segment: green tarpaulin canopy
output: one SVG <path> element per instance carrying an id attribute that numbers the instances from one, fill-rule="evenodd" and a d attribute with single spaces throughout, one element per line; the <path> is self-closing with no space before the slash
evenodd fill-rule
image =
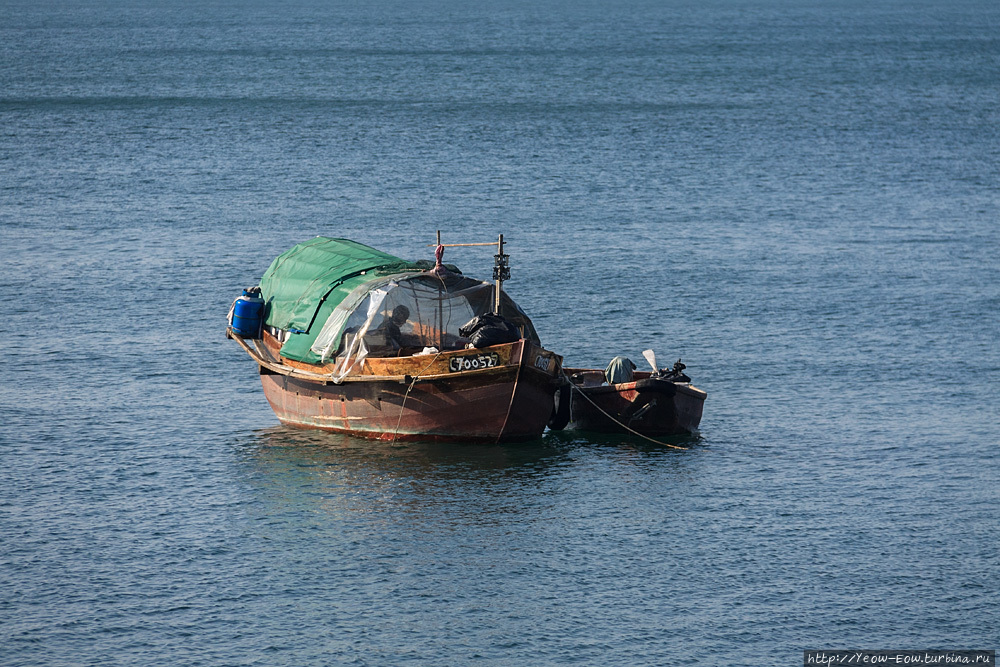
<path id="1" fill-rule="evenodd" d="M 261 295 L 265 302 L 265 324 L 289 333 L 280 351 L 283 357 L 308 363 L 324 363 L 317 351 L 327 355 L 339 341 L 348 314 L 329 320 L 340 303 L 352 311 L 363 303 L 357 296 L 367 296 L 370 290 L 392 284 L 405 282 L 413 293 L 412 298 L 417 298 L 415 281 L 427 280 L 426 272 L 435 265 L 428 260 L 411 262 L 350 240 L 318 237 L 293 247 L 274 260 L 261 279 Z M 463 277 L 456 267 L 446 263 L 447 275 L 433 278 L 433 285 L 452 297 L 460 295 L 472 315 L 489 312 L 492 306 L 491 284 Z M 529 339 L 537 343 L 538 337 L 529 319 L 506 294 L 501 294 L 501 312 Z M 330 340 L 316 345 L 317 338 L 328 321 L 332 321 L 332 329 L 327 334 Z M 439 296 L 426 298 L 439 309 L 444 302 Z M 414 302 L 413 320 L 418 318 L 419 302 Z M 442 326 L 439 316 L 436 321 L 424 324 Z"/>
<path id="2" fill-rule="evenodd" d="M 262 297 L 267 305 L 265 324 L 279 329 L 301 333 L 292 334 L 281 350 L 283 356 L 300 361 L 315 362 L 319 359 L 310 351 L 310 347 L 333 308 L 357 286 L 379 275 L 412 271 L 419 272 L 428 268 L 427 262 L 413 263 L 350 240 L 317 237 L 309 241 L 298 244 L 275 259 L 262 277 L 261 284 Z"/>

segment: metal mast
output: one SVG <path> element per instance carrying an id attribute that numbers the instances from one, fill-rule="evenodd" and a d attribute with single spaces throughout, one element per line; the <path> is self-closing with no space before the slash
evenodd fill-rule
<path id="1" fill-rule="evenodd" d="M 497 244 L 497 251 L 493 273 L 493 277 L 496 282 L 495 289 L 494 313 L 501 316 L 501 295 L 503 282 L 510 279 L 509 259 L 509 255 L 504 253 L 504 239 L 503 234 L 500 234 Z"/>

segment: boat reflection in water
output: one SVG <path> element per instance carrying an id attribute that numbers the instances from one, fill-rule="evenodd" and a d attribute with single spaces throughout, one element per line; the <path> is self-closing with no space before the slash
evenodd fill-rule
<path id="1" fill-rule="evenodd" d="M 531 443 L 492 444 L 370 441 L 339 433 L 276 426 L 251 433 L 232 443 L 236 475 L 242 496 L 241 512 L 261 519 L 271 531 L 300 530 L 304 526 L 333 531 L 343 530 L 342 520 L 370 524 L 445 525 L 481 525 L 510 520 L 510 516 L 545 518 L 561 511 L 562 502 L 578 503 L 582 489 L 594 482 L 593 471 L 611 465 L 626 474 L 618 479 L 667 474 L 681 479 L 702 464 L 695 458 L 627 436 L 554 431 Z M 670 441 L 693 444 L 692 437 Z M 565 500 L 549 505 L 549 501 L 561 497 Z"/>

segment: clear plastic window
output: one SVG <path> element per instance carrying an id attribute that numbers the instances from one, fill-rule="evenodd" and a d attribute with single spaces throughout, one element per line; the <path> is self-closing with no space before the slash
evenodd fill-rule
<path id="1" fill-rule="evenodd" d="M 445 351 L 464 347 L 470 341 L 460 336 L 459 329 L 473 318 L 492 311 L 495 286 L 456 274 L 440 277 L 429 273 L 419 274 L 400 274 L 377 279 L 358 287 L 335 308 L 311 348 L 325 362 L 337 358 L 333 379 L 338 380 L 361 367 L 363 360 L 369 356 L 408 356 L 431 350 Z M 530 321 L 518 307 L 504 294 L 502 298 L 501 314 L 519 328 L 523 336 L 535 342 L 539 341 Z"/>

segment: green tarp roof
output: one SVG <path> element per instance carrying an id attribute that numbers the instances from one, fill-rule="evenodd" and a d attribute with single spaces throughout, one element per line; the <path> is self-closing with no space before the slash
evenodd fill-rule
<path id="1" fill-rule="evenodd" d="M 266 324 L 280 329 L 304 332 L 290 336 L 282 349 L 282 355 L 299 361 L 316 362 L 317 358 L 309 349 L 333 308 L 359 284 L 373 279 L 373 275 L 425 270 L 429 268 L 426 263 L 412 263 L 351 240 L 318 237 L 293 247 L 274 260 L 261 279 L 262 297 L 267 304 Z"/>
<path id="2" fill-rule="evenodd" d="M 265 324 L 291 333 L 281 348 L 281 356 L 309 363 L 320 363 L 320 357 L 310 349 L 334 310 L 354 289 L 367 283 L 380 284 L 380 278 L 396 274 L 420 274 L 433 268 L 434 263 L 427 260 L 411 262 L 348 239 L 318 237 L 293 247 L 276 258 L 261 278 L 261 295 L 265 302 Z M 504 311 L 522 329 L 528 338 L 537 342 L 538 338 L 529 319 L 505 293 L 501 298 Z M 445 264 L 452 276 L 451 280 L 459 286 L 480 283 L 462 276 L 458 268 L 450 264 Z"/>

